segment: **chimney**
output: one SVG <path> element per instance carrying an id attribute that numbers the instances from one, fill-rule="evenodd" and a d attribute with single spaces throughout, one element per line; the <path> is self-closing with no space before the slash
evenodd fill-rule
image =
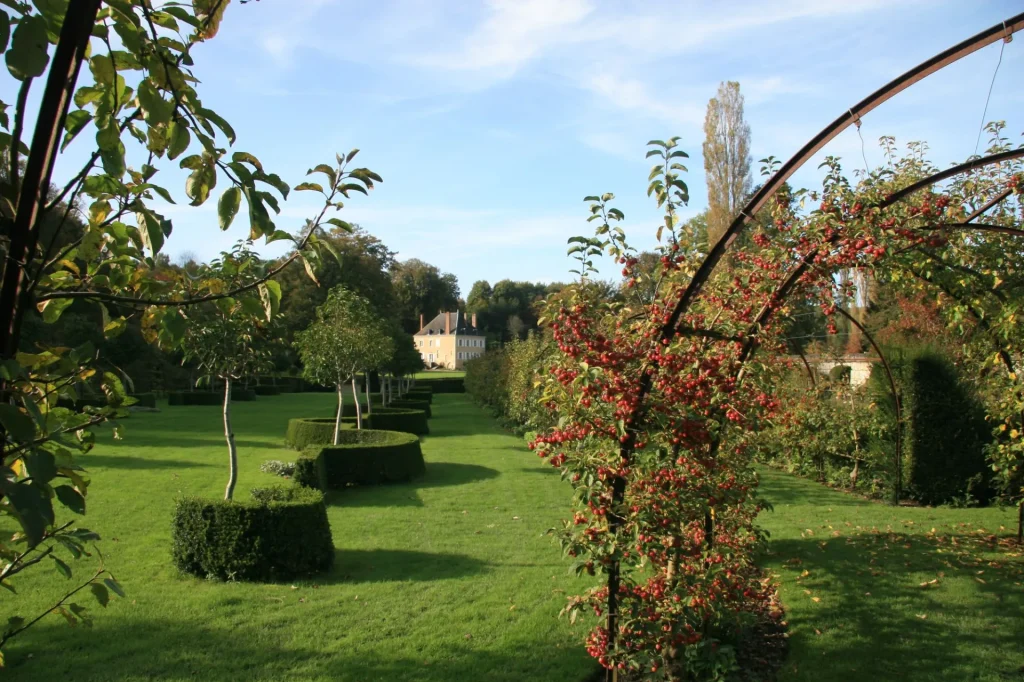
<path id="1" fill-rule="evenodd" d="M 449 312 L 445 312 L 445 334 L 447 335 L 451 334 L 451 315 Z"/>
<path id="2" fill-rule="evenodd" d="M 419 317 L 419 330 L 422 331 L 425 325 L 424 324 L 424 315 L 421 313 Z"/>
<path id="3" fill-rule="evenodd" d="M 474 331 L 477 327 L 477 314 L 473 312 L 471 319 L 471 325 L 474 329 Z"/>

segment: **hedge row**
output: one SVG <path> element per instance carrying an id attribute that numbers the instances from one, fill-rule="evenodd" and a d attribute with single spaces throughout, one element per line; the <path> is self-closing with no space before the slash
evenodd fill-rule
<path id="1" fill-rule="evenodd" d="M 427 401 L 405 398 L 392 400 L 388 407 L 418 410 L 423 411 L 428 419 L 432 417 L 431 403 Z"/>
<path id="2" fill-rule="evenodd" d="M 416 435 L 422 435 L 430 433 L 426 415 L 422 410 L 377 407 L 372 415 L 364 415 L 363 429 L 370 429 L 401 432 Z M 322 418 L 299 418 L 289 420 L 285 438 L 285 445 L 300 451 L 312 445 L 327 445 L 333 442 L 335 419 L 331 417 Z M 356 417 L 342 417 L 342 433 L 355 429 Z"/>
<path id="3" fill-rule="evenodd" d="M 428 388 L 422 388 L 417 386 L 410 389 L 404 396 L 405 399 L 424 401 L 428 403 L 432 403 L 432 391 Z"/>
<path id="4" fill-rule="evenodd" d="M 58 406 L 70 409 L 79 409 L 85 407 L 105 408 L 112 405 L 103 397 L 93 397 L 91 398 L 81 398 L 74 400 L 63 398 L 58 399 Z M 129 396 L 136 400 L 130 407 L 139 407 L 156 408 L 156 396 L 152 393 L 140 393 Z"/>
<path id="5" fill-rule="evenodd" d="M 280 395 L 281 391 L 280 387 L 269 385 L 257 385 L 252 387 L 252 389 L 257 396 L 273 396 Z"/>
<path id="6" fill-rule="evenodd" d="M 308 488 L 291 487 L 275 489 L 270 502 L 247 502 L 216 500 L 190 497 L 179 500 L 175 510 L 172 533 L 172 555 L 174 563 L 180 570 L 203 578 L 212 577 L 228 580 L 251 580 L 255 581 L 286 580 L 310 575 L 329 569 L 333 562 L 335 552 L 322 493 Z"/>
<path id="7" fill-rule="evenodd" d="M 343 431 L 338 445 L 308 448 L 296 462 L 294 478 L 299 484 L 323 489 L 340 488 L 350 485 L 372 485 L 388 482 L 409 480 L 425 473 L 425 465 L 419 440 L 415 435 L 390 431 L 364 429 Z"/>
<path id="8" fill-rule="evenodd" d="M 431 389 L 433 393 L 437 394 L 446 393 L 465 393 L 465 385 L 463 377 L 439 377 L 437 378 L 416 379 L 416 387 L 426 387 Z"/>

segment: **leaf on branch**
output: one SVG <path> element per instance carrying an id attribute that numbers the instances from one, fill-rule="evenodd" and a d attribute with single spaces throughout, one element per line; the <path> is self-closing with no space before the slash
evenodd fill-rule
<path id="1" fill-rule="evenodd" d="M 295 186 L 294 189 L 296 191 L 316 191 L 321 193 L 325 192 L 324 191 L 323 187 L 317 183 L 309 182 L 304 182 Z"/>
<path id="2" fill-rule="evenodd" d="M 260 296 L 263 303 L 267 321 L 271 321 L 277 314 L 280 306 L 281 296 L 281 286 L 277 281 L 269 280 L 259 285 Z"/>
<path id="3" fill-rule="evenodd" d="M 236 186 L 232 186 L 225 191 L 221 196 L 218 202 L 218 213 L 219 225 L 221 230 L 227 230 L 233 221 L 239 209 L 242 195 L 241 190 Z"/>
<path id="4" fill-rule="evenodd" d="M 22 17 L 12 36 L 10 47 L 5 56 L 7 66 L 13 77 L 20 81 L 40 76 L 44 73 L 49 60 L 48 50 L 49 46 L 47 35 L 47 22 L 40 14 L 31 14 Z"/>
<path id="5" fill-rule="evenodd" d="M 85 514 L 85 500 L 81 493 L 70 485 L 61 485 L 54 489 L 55 494 L 62 504 L 78 514 Z"/>
<path id="6" fill-rule="evenodd" d="M 92 583 L 89 588 L 101 607 L 105 607 L 108 605 L 110 598 L 108 589 L 103 584 L 97 583 Z"/>

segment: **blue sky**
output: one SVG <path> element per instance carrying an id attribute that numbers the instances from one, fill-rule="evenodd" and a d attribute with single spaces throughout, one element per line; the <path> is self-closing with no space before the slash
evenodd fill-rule
<path id="1" fill-rule="evenodd" d="M 252 152 L 294 186 L 309 168 L 355 146 L 362 149 L 359 160 L 386 180 L 369 198 L 353 198 L 343 213 L 407 258 L 418 257 L 458 275 L 464 295 L 476 279 L 567 280 L 566 238 L 588 232 L 583 195 L 614 191 L 634 244 L 648 247 L 660 218 L 646 194 L 645 141 L 677 135 L 689 154 L 690 214 L 707 204 L 700 151 L 705 105 L 722 80 L 738 80 L 745 95 L 754 162 L 768 153 L 784 159 L 827 123 L 878 86 L 937 52 L 1020 11 L 1021 2 L 861 0 L 787 0 L 775 2 L 660 2 L 576 0 L 333 2 L 329 0 L 266 0 L 229 7 L 218 37 L 195 52 L 200 96 L 236 127 L 239 148 Z M 1001 47 L 994 44 L 913 88 L 864 118 L 862 131 L 870 164 L 882 161 L 876 141 L 882 134 L 929 141 L 934 162 L 943 166 L 973 154 L 986 95 Z M 218 232 L 213 199 L 204 208 L 170 207 L 176 230 L 166 246 L 172 257 L 187 251 L 208 259 L 237 239 L 243 228 Z M 1024 35 L 1006 45 L 986 118 L 1006 120 L 1016 140 L 1024 127 Z M 277 226 L 295 231 L 316 208 L 312 193 L 298 193 L 285 205 Z M 850 129 L 825 150 L 863 168 L 860 138 Z M 71 148 L 54 177 L 68 176 L 81 152 Z M 817 186 L 819 177 L 812 164 L 796 178 L 800 186 Z M 184 196 L 179 175 L 171 192 Z"/>

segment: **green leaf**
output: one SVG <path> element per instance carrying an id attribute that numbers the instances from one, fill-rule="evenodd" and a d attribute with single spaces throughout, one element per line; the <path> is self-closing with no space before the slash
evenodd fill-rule
<path id="1" fill-rule="evenodd" d="M 36 487 L 26 483 L 9 484 L 0 480 L 0 485 L 10 504 L 9 509 L 17 519 L 30 544 L 36 544 L 40 542 L 47 526 L 54 522 L 52 504 L 49 498 L 43 491 Z"/>
<path id="2" fill-rule="evenodd" d="M 263 303 L 265 313 L 268 321 L 272 320 L 277 314 L 280 306 L 281 296 L 281 287 L 279 283 L 273 280 L 269 280 L 259 285 L 260 296 Z"/>
<path id="3" fill-rule="evenodd" d="M 212 110 L 203 108 L 199 108 L 198 112 L 200 116 L 213 122 L 227 137 L 230 144 L 234 144 L 236 137 L 235 133 L 231 126 L 222 117 Z"/>
<path id="4" fill-rule="evenodd" d="M 325 164 L 320 164 L 307 171 L 307 175 L 317 172 L 325 174 L 328 178 L 330 182 L 330 186 L 333 187 L 337 184 L 337 178 L 335 169 Z"/>
<path id="5" fill-rule="evenodd" d="M 294 187 L 294 191 L 316 191 L 321 193 L 325 192 L 322 186 L 316 183 L 309 182 L 305 182 L 299 184 Z"/>
<path id="6" fill-rule="evenodd" d="M 97 583 L 92 583 L 89 588 L 99 604 L 103 607 L 107 606 L 110 598 L 108 589 L 103 584 Z"/>
<path id="7" fill-rule="evenodd" d="M 10 35 L 10 28 L 9 17 L 4 13 L 0 22 L 0 52 L 6 51 Z"/>
<path id="8" fill-rule="evenodd" d="M 104 171 L 115 178 L 121 179 L 126 171 L 125 156 L 125 147 L 121 140 L 116 121 L 111 120 L 111 125 L 97 130 L 96 139 Z"/>
<path id="9" fill-rule="evenodd" d="M 316 277 L 315 273 L 311 264 L 305 257 L 300 255 L 300 259 L 302 260 L 305 270 L 307 274 L 314 283 L 319 287 L 320 283 Z"/>
<path id="10" fill-rule="evenodd" d="M 175 107 L 173 103 L 164 99 L 154 85 L 149 79 L 145 79 L 138 85 L 137 94 L 144 118 L 149 125 L 154 126 L 169 123 L 174 112 Z"/>
<path id="11" fill-rule="evenodd" d="M 233 221 L 239 209 L 242 195 L 241 190 L 236 186 L 232 186 L 225 191 L 221 196 L 218 202 L 218 213 L 219 225 L 221 230 L 227 230 Z"/>
<path id="12" fill-rule="evenodd" d="M 187 149 L 190 143 L 191 137 L 188 126 L 184 121 L 176 120 L 169 123 L 167 132 L 168 146 L 167 151 L 169 159 L 174 160 Z"/>
<path id="13" fill-rule="evenodd" d="M 77 110 L 69 113 L 65 121 L 65 129 L 67 132 L 64 138 L 60 149 L 62 153 L 66 148 L 77 135 L 88 123 L 92 121 L 92 117 L 90 113 L 84 110 Z"/>
<path id="14" fill-rule="evenodd" d="M 41 303 L 37 306 L 42 313 L 44 322 L 51 324 L 57 321 L 65 309 L 70 306 L 72 299 L 50 299 Z"/>
<path id="15" fill-rule="evenodd" d="M 50 554 L 50 558 L 54 561 L 58 570 L 66 579 L 70 579 L 72 576 L 72 572 L 69 566 L 63 561 L 59 558 L 52 554 Z"/>
<path id="16" fill-rule="evenodd" d="M 20 81 L 40 76 L 44 73 L 49 60 L 48 50 L 49 44 L 47 36 L 47 22 L 40 14 L 24 15 L 13 33 L 10 47 L 5 56 L 7 66 L 13 77 Z"/>
<path id="17" fill-rule="evenodd" d="M 243 162 L 248 163 L 255 167 L 258 171 L 262 172 L 263 168 L 261 162 L 253 155 L 251 153 L 238 151 L 233 153 L 232 160 L 237 163 L 241 163 Z"/>
<path id="18" fill-rule="evenodd" d="M 349 223 L 340 219 L 336 218 L 329 218 L 324 221 L 337 227 L 345 232 L 350 233 L 353 231 L 353 226 Z"/>
<path id="19" fill-rule="evenodd" d="M 55 494 L 62 504 L 78 514 L 85 514 L 85 500 L 79 491 L 69 485 L 59 485 L 54 490 Z"/>
<path id="20" fill-rule="evenodd" d="M 43 450 L 34 450 L 36 451 L 26 452 L 23 457 L 28 476 L 32 478 L 34 482 L 43 483 L 48 483 L 56 477 L 58 472 L 54 455 L 50 452 Z"/>
<path id="21" fill-rule="evenodd" d="M 103 583 L 112 591 L 119 597 L 124 598 L 125 594 L 119 583 L 112 577 L 109 577 L 104 579 Z"/>
<path id="22" fill-rule="evenodd" d="M 158 216 L 149 211 L 136 213 L 140 235 L 142 239 L 144 247 L 149 250 L 153 257 L 160 251 L 164 243 L 164 236 L 163 227 Z"/>
<path id="23" fill-rule="evenodd" d="M 162 317 L 162 326 L 164 331 L 169 335 L 171 340 L 176 342 L 183 338 L 187 330 L 187 322 L 178 310 L 170 310 Z"/>
<path id="24" fill-rule="evenodd" d="M 7 403 L 0 403 L 0 422 L 8 433 L 14 440 L 24 442 L 32 440 L 35 436 L 36 430 L 34 422 L 28 414 L 20 410 L 14 405 Z"/>

